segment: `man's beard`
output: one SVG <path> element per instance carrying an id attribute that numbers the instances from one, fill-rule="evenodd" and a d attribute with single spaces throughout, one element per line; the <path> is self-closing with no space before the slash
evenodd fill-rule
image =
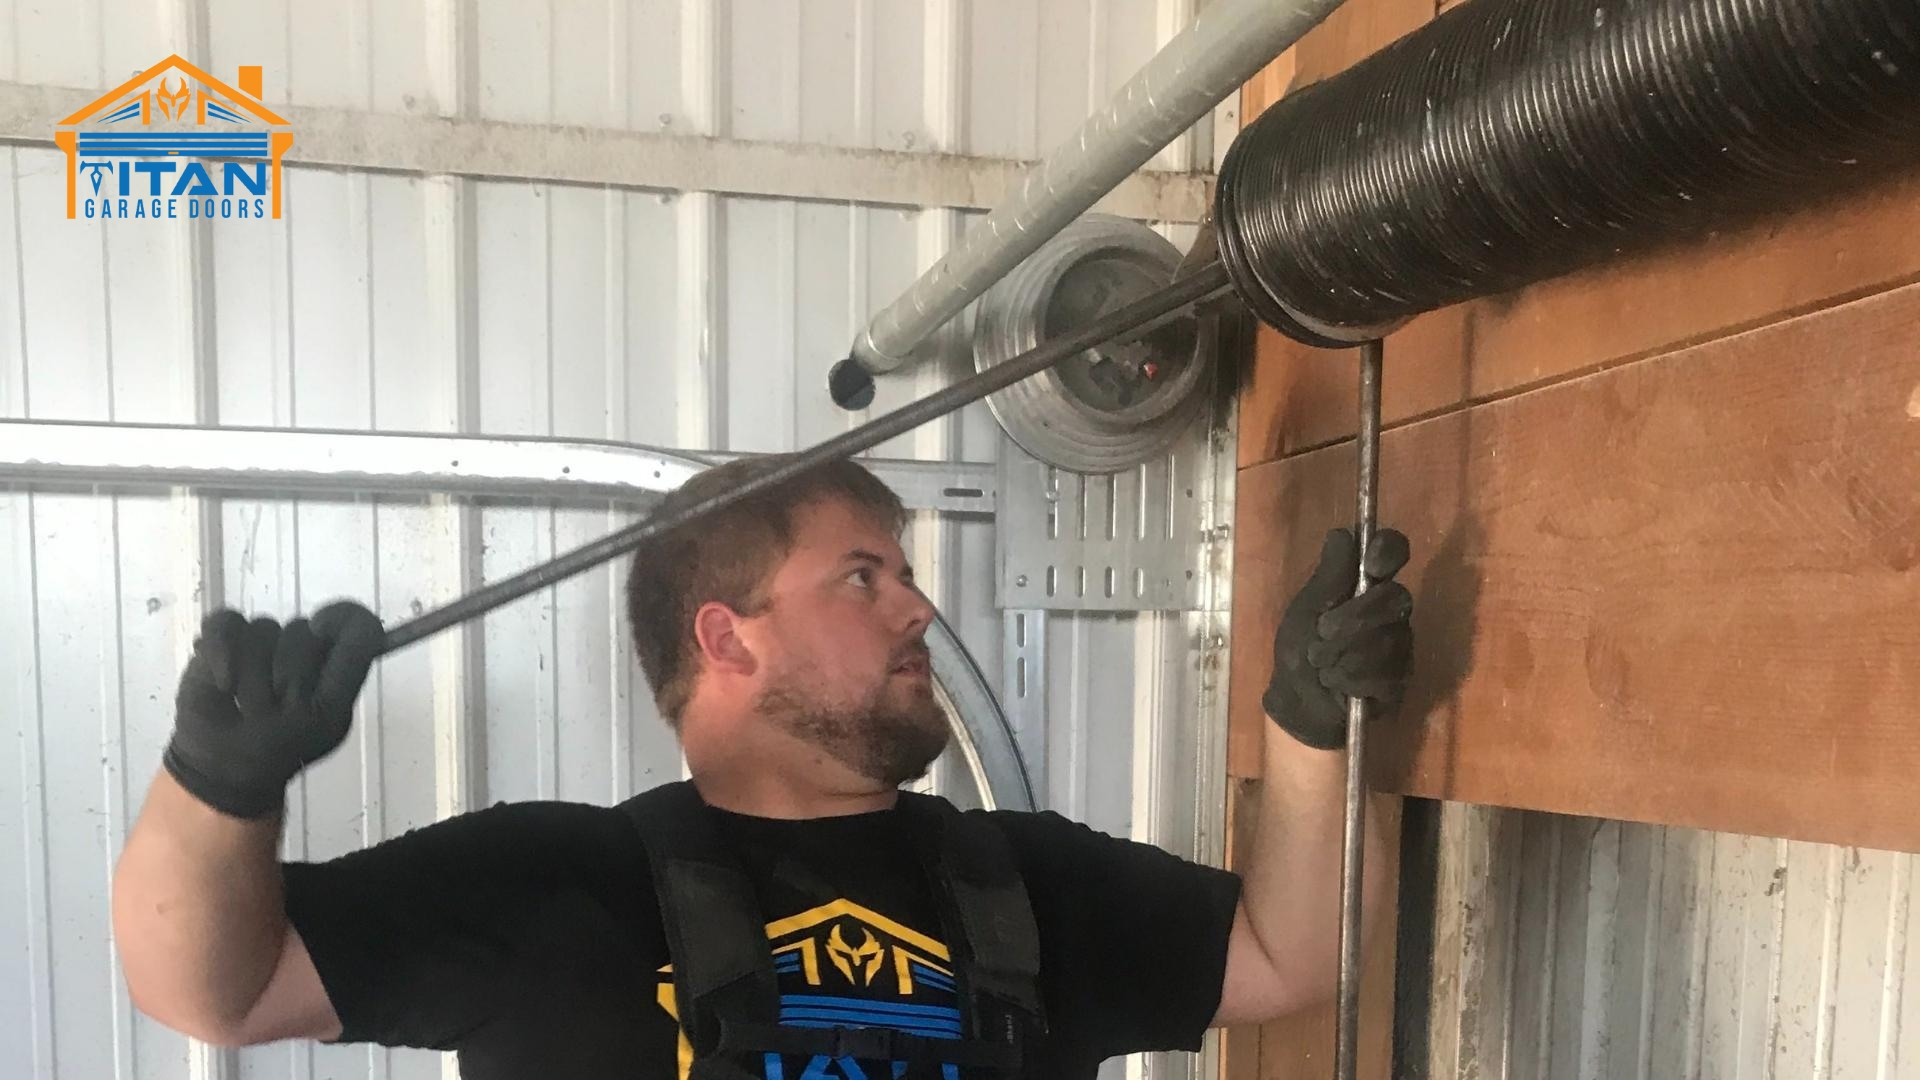
<path id="1" fill-rule="evenodd" d="M 860 775 L 892 787 L 921 778 L 946 747 L 951 735 L 947 718 L 925 683 L 904 697 L 894 690 L 891 675 L 858 701 L 836 701 L 810 678 L 810 668 L 795 667 L 776 672 L 755 699 L 755 710 L 795 736 L 819 748 Z"/>

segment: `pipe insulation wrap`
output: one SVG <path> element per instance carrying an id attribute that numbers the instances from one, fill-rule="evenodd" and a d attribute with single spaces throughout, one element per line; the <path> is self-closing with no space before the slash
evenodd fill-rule
<path id="1" fill-rule="evenodd" d="M 1264 320 L 1313 345 L 1353 345 L 1418 312 L 1521 287 L 1674 237 L 1749 220 L 1920 159 L 1920 3 L 1915 0 L 1471 0 L 1337 76 L 1287 95 L 1240 135 L 1223 163 L 1215 205 L 1222 252 L 1238 291 Z"/>

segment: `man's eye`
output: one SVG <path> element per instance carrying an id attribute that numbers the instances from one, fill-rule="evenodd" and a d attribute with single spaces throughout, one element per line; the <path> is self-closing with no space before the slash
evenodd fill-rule
<path id="1" fill-rule="evenodd" d="M 873 573 L 870 567 L 862 567 L 849 573 L 846 580 L 863 588 L 870 588 L 873 583 Z"/>

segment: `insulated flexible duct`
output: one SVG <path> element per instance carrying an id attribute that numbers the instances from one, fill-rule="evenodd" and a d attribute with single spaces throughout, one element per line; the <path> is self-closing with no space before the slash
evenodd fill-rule
<path id="1" fill-rule="evenodd" d="M 1347 71 L 1284 97 L 1239 136 L 1220 169 L 1216 211 L 1219 242 L 1237 291 L 1265 321 L 1310 344 L 1337 345 L 1367 340 L 1412 314 L 1530 284 L 1685 233 L 1733 224 L 1920 159 L 1920 0 L 1471 0 Z"/>

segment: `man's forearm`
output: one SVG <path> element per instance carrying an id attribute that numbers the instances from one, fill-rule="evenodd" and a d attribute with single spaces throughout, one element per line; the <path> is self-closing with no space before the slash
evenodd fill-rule
<path id="1" fill-rule="evenodd" d="M 285 939 L 287 925 L 278 855 L 280 816 L 247 821 L 220 814 L 189 794 L 164 770 L 155 780 L 117 866 L 114 879 L 113 918 L 116 944 L 134 1002 L 144 1011 L 176 1030 L 214 1041 L 239 1028 L 271 979 Z"/>
<path id="2" fill-rule="evenodd" d="M 1266 732 L 1265 765 L 1256 835 L 1244 871 L 1243 909 L 1263 950 L 1274 964 L 1331 995 L 1337 974 L 1346 759 L 1345 750 L 1324 751 L 1308 747 L 1271 724 Z M 1384 845 L 1375 798 L 1368 803 L 1363 891 L 1364 925 L 1371 926 L 1387 892 L 1382 875 Z"/>

